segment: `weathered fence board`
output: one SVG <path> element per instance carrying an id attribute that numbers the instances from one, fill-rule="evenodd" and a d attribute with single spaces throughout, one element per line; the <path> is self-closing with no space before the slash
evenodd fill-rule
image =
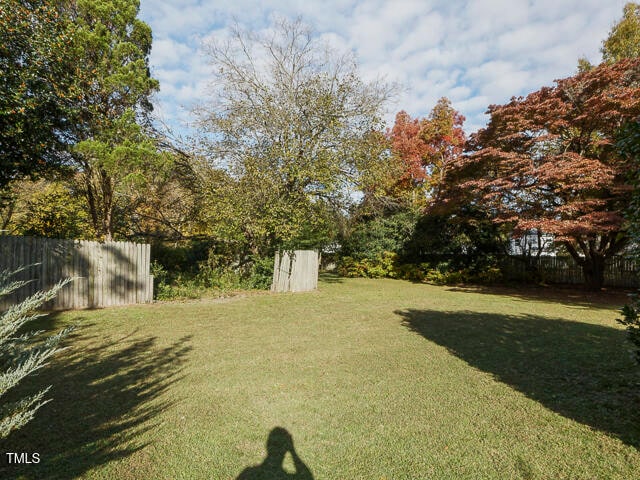
<path id="1" fill-rule="evenodd" d="M 32 237 L 0 236 L 0 270 L 14 270 L 26 266 L 30 266 L 15 276 L 15 280 L 26 280 L 31 282 L 9 296 L 0 299 L 0 306 L 18 302 L 38 291 L 50 288 L 61 279 L 72 277 L 76 279 L 63 288 L 58 295 L 46 308 L 63 309 L 92 308 L 150 302 L 153 297 L 153 277 L 149 275 L 150 261 L 150 245 L 127 242 L 103 242 L 49 239 Z"/>
<path id="2" fill-rule="evenodd" d="M 297 250 L 292 252 L 285 251 L 281 253 L 276 253 L 274 264 L 274 273 L 271 291 L 276 292 L 296 292 L 309 291 L 317 289 L 318 277 L 318 254 L 316 251 L 304 250 Z"/>

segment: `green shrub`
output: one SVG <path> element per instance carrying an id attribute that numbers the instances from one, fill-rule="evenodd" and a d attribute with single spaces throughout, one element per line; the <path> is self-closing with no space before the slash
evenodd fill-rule
<path id="1" fill-rule="evenodd" d="M 223 291 L 260 289 L 264 290 L 270 287 L 273 275 L 273 258 L 250 257 L 242 265 L 223 265 L 224 260 L 216 255 L 212 255 L 207 261 L 201 264 L 196 278 L 203 286 Z"/>
<path id="2" fill-rule="evenodd" d="M 161 300 L 169 300 L 201 297 L 209 293 L 259 289 L 264 290 L 270 287 L 273 274 L 273 258 L 247 257 L 241 261 L 218 245 L 211 246 L 211 242 L 199 241 L 175 247 L 157 244 L 152 250 L 154 259 L 151 264 L 151 273 L 154 277 L 154 286 L 155 298 Z"/>
<path id="3" fill-rule="evenodd" d="M 202 265 L 195 279 L 198 284 L 206 288 L 227 291 L 241 289 L 242 280 L 240 275 L 230 267 L 213 267 L 206 265 Z"/>
<path id="4" fill-rule="evenodd" d="M 396 272 L 397 278 L 417 282 L 421 282 L 425 280 L 426 275 L 426 271 L 421 265 L 409 264 L 404 264 L 396 267 Z"/>
<path id="5" fill-rule="evenodd" d="M 365 264 L 366 260 L 364 261 L 357 261 L 353 258 L 349 256 L 346 256 L 341 258 L 338 264 L 337 269 L 339 275 L 346 277 L 367 277 L 366 272 L 367 268 Z"/>
<path id="6" fill-rule="evenodd" d="M 357 260 L 349 256 L 341 258 L 338 265 L 338 272 L 341 276 L 350 277 L 385 278 L 398 278 L 398 270 L 396 263 L 398 257 L 397 253 L 385 251 L 378 255 L 372 259 L 365 258 L 360 260 Z"/>
<path id="7" fill-rule="evenodd" d="M 436 271 L 444 275 L 445 275 L 450 272 L 453 271 L 453 267 L 449 261 L 442 261 L 437 264 L 435 268 Z"/>
<path id="8" fill-rule="evenodd" d="M 478 271 L 474 271 L 470 268 L 456 269 L 452 269 L 447 262 L 441 262 L 433 269 L 429 269 L 424 277 L 426 282 L 441 285 L 448 285 L 466 283 L 493 284 L 501 281 L 503 277 L 502 271 L 496 267 L 491 267 Z"/>
<path id="9" fill-rule="evenodd" d="M 636 294 L 631 296 L 631 300 L 630 303 L 624 306 L 621 311 L 623 317 L 617 321 L 626 327 L 629 340 L 635 347 L 635 359 L 640 365 L 640 297 Z"/>
<path id="10" fill-rule="evenodd" d="M 158 289 L 161 284 L 165 284 L 169 283 L 169 275 L 165 267 L 156 260 L 152 260 L 150 266 L 150 273 L 153 277 L 154 287 L 154 292 Z"/>
<path id="11" fill-rule="evenodd" d="M 465 283 L 469 280 L 469 272 L 466 270 L 456 270 L 450 271 L 440 268 L 435 268 L 426 272 L 425 279 L 426 282 L 438 285 L 447 285 Z"/>
<path id="12" fill-rule="evenodd" d="M 414 281 L 422 281 L 425 273 L 421 266 L 410 264 L 398 264 L 399 255 L 394 252 L 385 251 L 378 255 L 372 259 L 366 258 L 358 260 L 348 256 L 340 259 L 338 265 L 338 272 L 341 276 L 350 277 L 383 278 L 393 278 L 404 279 Z"/>
<path id="13" fill-rule="evenodd" d="M 491 284 L 500 282 L 503 278 L 503 274 L 500 268 L 496 267 L 489 267 L 477 273 L 472 277 L 471 281 L 483 284 Z"/>
<path id="14" fill-rule="evenodd" d="M 160 300 L 192 299 L 201 297 L 206 290 L 192 275 L 181 273 L 171 275 L 164 266 L 160 264 L 157 260 L 153 260 L 150 266 L 150 272 L 153 276 L 154 286 L 154 298 Z"/>
<path id="15" fill-rule="evenodd" d="M 425 277 L 425 282 L 437 285 L 442 285 L 446 284 L 446 274 L 441 272 L 436 269 L 431 269 L 426 272 Z"/>
<path id="16" fill-rule="evenodd" d="M 447 284 L 455 284 L 468 283 L 470 280 L 470 276 L 468 270 L 457 270 L 459 271 L 454 271 L 446 273 L 446 277 L 445 282 Z"/>
<path id="17" fill-rule="evenodd" d="M 482 268 L 478 265 L 473 268 L 460 268 L 456 266 L 460 263 L 453 261 L 440 261 L 434 265 L 430 263 L 413 264 L 409 263 L 399 263 L 401 258 L 397 253 L 386 251 L 372 259 L 368 258 L 357 260 L 349 256 L 340 258 L 337 271 L 341 276 L 350 277 L 383 278 L 394 278 L 420 282 L 426 282 L 439 285 L 469 283 L 478 283 L 487 284 L 496 283 L 502 280 L 503 276 L 501 269 L 497 267 L 491 259 L 485 261 L 486 265 Z"/>
<path id="18" fill-rule="evenodd" d="M 418 217 L 415 212 L 407 211 L 400 211 L 381 216 L 364 217 L 359 219 L 350 233 L 341 240 L 341 255 L 351 257 L 359 260 L 368 259 L 374 262 L 386 252 L 401 252 L 405 243 L 412 237 Z"/>
<path id="19" fill-rule="evenodd" d="M 412 237 L 403 245 L 402 252 L 403 262 L 410 263 L 428 262 L 433 263 L 444 260 L 452 264 L 452 269 L 457 270 L 468 268 L 479 271 L 488 261 L 493 262 L 495 255 L 505 254 L 508 246 L 508 237 L 501 226 L 493 222 L 489 213 L 470 205 L 451 211 L 444 212 L 435 210 L 421 216 L 417 222 Z"/>
<path id="20" fill-rule="evenodd" d="M 274 259 L 269 257 L 259 258 L 254 257 L 249 278 L 249 283 L 253 289 L 266 290 L 270 288 L 273 279 L 274 263 Z"/>
<path id="21" fill-rule="evenodd" d="M 159 243 L 152 244 L 151 249 L 151 256 L 153 261 L 164 269 L 166 276 L 163 280 L 167 283 L 171 283 L 176 277 L 186 275 L 195 276 L 198 271 L 198 267 L 201 262 L 206 261 L 210 254 L 212 248 L 212 242 L 208 241 L 197 241 L 187 241 L 177 245 L 173 244 Z"/>
<path id="22" fill-rule="evenodd" d="M 398 256 L 395 252 L 385 251 L 374 259 L 374 261 L 370 262 L 370 278 L 397 278 L 398 274 L 396 264 Z"/>
<path id="23" fill-rule="evenodd" d="M 206 294 L 207 289 L 194 279 L 186 279 L 184 280 L 179 277 L 171 284 L 163 283 L 159 283 L 157 287 L 154 291 L 155 298 L 159 300 L 166 300 L 193 299 L 200 298 Z"/>

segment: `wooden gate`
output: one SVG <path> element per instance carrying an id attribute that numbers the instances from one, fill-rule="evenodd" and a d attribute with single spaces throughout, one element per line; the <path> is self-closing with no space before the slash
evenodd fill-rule
<path id="1" fill-rule="evenodd" d="M 274 271 L 273 280 L 271 288 L 271 292 L 296 292 L 309 291 L 317 289 L 318 281 L 318 255 L 317 251 L 307 250 L 297 250 L 295 251 L 286 251 L 276 253 L 274 264 Z"/>

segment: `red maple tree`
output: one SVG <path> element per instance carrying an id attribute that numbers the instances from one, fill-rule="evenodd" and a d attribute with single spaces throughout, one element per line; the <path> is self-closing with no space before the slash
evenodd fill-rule
<path id="1" fill-rule="evenodd" d="M 628 242 L 622 215 L 629 201 L 631 188 L 627 180 L 628 161 L 619 154 L 615 144 L 616 133 L 624 123 L 640 116 L 640 60 L 624 60 L 614 64 L 605 64 L 568 78 L 556 81 L 554 87 L 544 87 L 526 97 L 513 98 L 507 105 L 490 105 L 488 112 L 491 117 L 488 126 L 472 136 L 469 155 L 457 157 L 456 167 L 461 187 L 494 212 L 496 221 L 511 223 L 516 233 L 536 229 L 552 234 L 582 268 L 587 285 L 593 289 L 602 288 L 606 260 L 623 249 Z"/>
<path id="2" fill-rule="evenodd" d="M 413 118 L 403 110 L 398 113 L 393 128 L 387 132 L 393 154 L 400 160 L 402 173 L 395 186 L 398 191 L 421 192 L 421 198 L 432 203 L 436 201 L 442 189 L 447 173 L 457 158 L 462 154 L 466 139 L 462 126 L 465 118 L 451 106 L 451 102 L 446 98 L 441 98 L 426 119 Z"/>
<path id="3" fill-rule="evenodd" d="M 400 159 L 402 167 L 402 172 L 401 177 L 397 179 L 397 187 L 402 190 L 408 190 L 416 187 L 422 184 L 426 177 L 426 173 L 423 167 L 423 158 L 427 151 L 427 145 L 423 139 L 421 134 L 422 128 L 421 124 L 425 120 L 413 119 L 406 111 L 402 110 L 396 114 L 395 122 L 393 127 L 387 134 L 390 141 L 393 153 Z"/>

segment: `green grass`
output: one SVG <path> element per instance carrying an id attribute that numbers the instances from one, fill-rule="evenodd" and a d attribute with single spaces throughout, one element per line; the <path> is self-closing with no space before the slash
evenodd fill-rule
<path id="1" fill-rule="evenodd" d="M 69 313 L 50 319 L 46 327 L 57 328 L 69 322 L 80 323 L 79 331 L 67 351 L 30 383 L 54 384 L 48 396 L 54 400 L 41 409 L 34 421 L 8 438 L 0 451 L 39 452 L 42 462 L 22 467 L 0 466 L 0 478 L 185 479 L 235 479 L 244 469 L 265 460 L 265 441 L 275 426 L 290 431 L 297 453 L 316 479 L 508 479 L 632 479 L 640 473 L 640 370 L 632 361 L 623 331 L 615 324 L 616 310 L 623 298 L 604 295 L 591 300 L 576 292 L 551 290 L 474 290 L 424 285 L 392 280 L 338 279 L 326 277 L 316 293 L 242 296 L 222 301 L 193 301 Z M 288 453 L 284 468 L 294 469 Z"/>

